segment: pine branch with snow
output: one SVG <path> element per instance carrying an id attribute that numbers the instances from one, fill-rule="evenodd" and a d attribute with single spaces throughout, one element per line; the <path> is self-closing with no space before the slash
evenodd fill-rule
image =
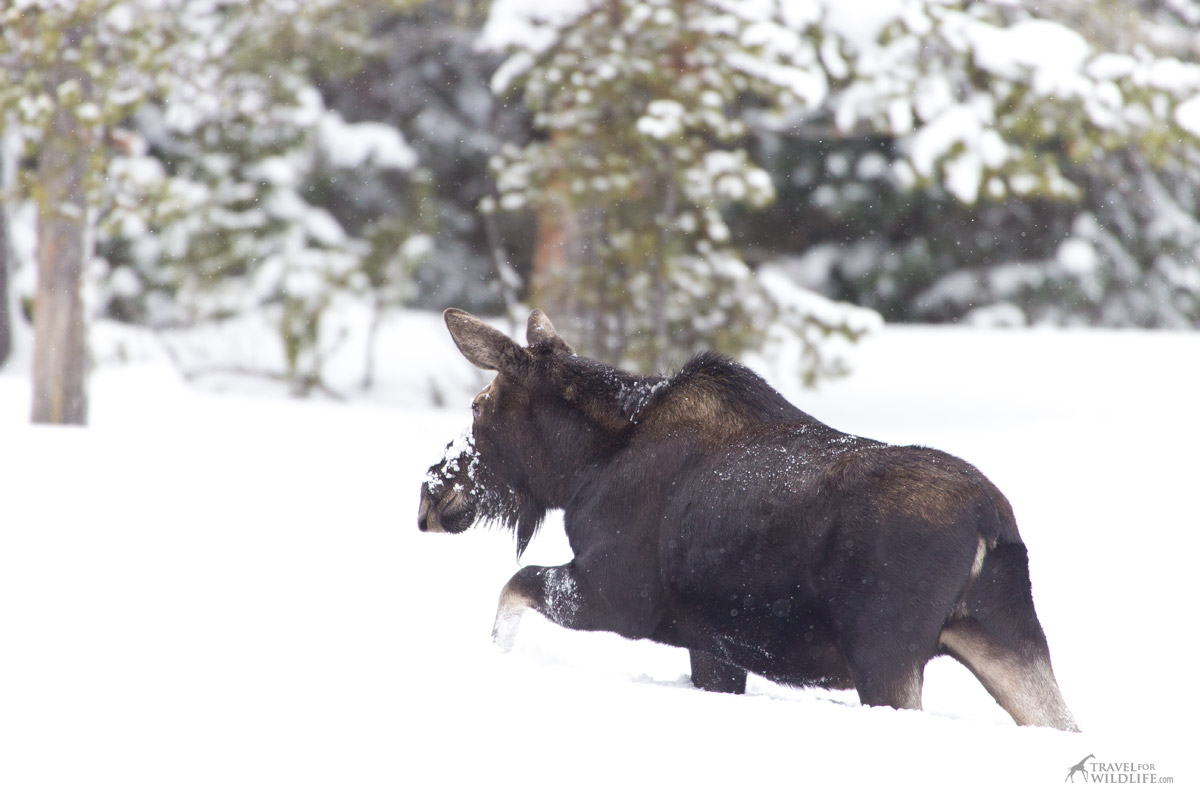
<path id="1" fill-rule="evenodd" d="M 497 91 L 518 91 L 545 137 L 526 146 L 506 148 L 493 162 L 500 210 L 532 209 L 539 215 L 542 262 L 534 264 L 533 302 L 549 306 L 568 334 L 582 340 L 589 351 L 643 368 L 662 368 L 705 346 L 737 353 L 761 343 L 772 323 L 784 316 L 733 246 L 725 210 L 734 205 L 752 208 L 768 205 L 776 194 L 771 177 L 748 157 L 742 111 L 748 104 L 767 109 L 816 108 L 827 99 L 828 81 L 822 54 L 818 4 L 775 5 L 714 0 L 617 0 L 559 5 L 552 14 L 511 2 L 497 2 L 483 40 L 511 53 L 493 81 Z M 801 317 L 790 318 L 799 329 L 809 324 Z"/>

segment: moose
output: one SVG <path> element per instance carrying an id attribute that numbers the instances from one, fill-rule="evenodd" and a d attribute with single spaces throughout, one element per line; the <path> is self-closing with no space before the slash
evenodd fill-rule
<path id="1" fill-rule="evenodd" d="M 748 672 L 783 684 L 856 689 L 862 704 L 920 710 L 925 664 L 947 654 L 965 665 L 1018 724 L 1078 731 L 1054 676 L 1047 641 L 1034 609 L 1026 551 L 1008 500 L 979 470 L 959 458 L 927 447 L 890 445 L 837 431 L 795 407 L 753 371 L 718 353 L 699 353 L 672 377 L 640 376 L 576 354 L 540 310 L 529 314 L 525 347 L 468 312 L 450 308 L 443 315 L 451 337 L 468 362 L 497 376 L 472 402 L 473 426 L 430 471 L 420 492 L 419 529 L 460 532 L 482 517 L 515 530 L 519 558 L 549 509 L 561 509 L 573 560 L 561 566 L 525 566 L 501 590 L 493 635 L 502 647 L 511 646 L 521 614 L 530 608 L 569 630 L 602 630 L 688 649 L 694 686 L 715 692 L 744 693 Z"/>

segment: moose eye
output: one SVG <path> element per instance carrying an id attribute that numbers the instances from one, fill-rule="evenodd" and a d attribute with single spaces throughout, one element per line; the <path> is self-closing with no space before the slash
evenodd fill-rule
<path id="1" fill-rule="evenodd" d="M 482 416 L 485 401 L 489 400 L 491 396 L 491 391 L 494 384 L 490 384 L 486 388 L 475 396 L 471 405 L 473 417 L 477 420 Z"/>

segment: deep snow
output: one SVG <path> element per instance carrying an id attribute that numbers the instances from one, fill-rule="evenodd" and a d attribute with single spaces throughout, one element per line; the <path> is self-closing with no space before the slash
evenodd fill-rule
<path id="1" fill-rule="evenodd" d="M 1016 728 L 964 669 L 945 658 L 929 665 L 923 713 L 861 708 L 853 693 L 787 689 L 753 678 L 746 697 L 717 696 L 690 689 L 685 652 L 610 635 L 569 632 L 528 614 L 510 655 L 497 654 L 488 639 L 498 590 L 516 567 L 511 536 L 490 528 L 455 536 L 417 532 L 414 519 L 421 475 L 470 419 L 467 402 L 487 379 L 464 369 L 436 315 L 412 315 L 390 328 L 379 358 L 389 401 L 301 402 L 238 390 L 217 394 L 186 386 L 161 357 L 98 368 L 92 383 L 92 426 L 80 431 L 26 425 L 29 386 L 19 363 L 0 375 L 0 798 L 219 798 L 502 797 L 853 796 L 895 791 L 992 796 L 1054 792 L 1080 758 L 1151 765 L 1175 785 L 1099 789 L 1118 793 L 1195 791 L 1197 697 L 1194 676 L 1197 460 L 1200 438 L 1196 407 L 1200 335 L 1033 330 L 997 331 L 888 327 L 853 351 L 854 376 L 815 392 L 800 392 L 775 378 L 799 405 L 842 430 L 890 441 L 934 445 L 973 461 L 1009 495 L 1031 553 L 1035 598 L 1065 695 L 1085 734 Z M 533 542 L 523 563 L 560 563 L 570 557 L 556 517 Z M 435 394 L 451 402 L 448 411 L 420 405 Z"/>

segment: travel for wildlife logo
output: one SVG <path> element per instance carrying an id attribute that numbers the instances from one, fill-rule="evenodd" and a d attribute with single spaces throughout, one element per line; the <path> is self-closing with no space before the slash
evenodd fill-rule
<path id="1" fill-rule="evenodd" d="M 1160 774 L 1153 763 L 1095 761 L 1095 754 L 1089 754 L 1078 763 L 1070 767 L 1065 780 L 1074 783 L 1077 776 L 1081 776 L 1084 783 L 1133 784 L 1166 784 L 1174 782 L 1173 778 Z"/>

